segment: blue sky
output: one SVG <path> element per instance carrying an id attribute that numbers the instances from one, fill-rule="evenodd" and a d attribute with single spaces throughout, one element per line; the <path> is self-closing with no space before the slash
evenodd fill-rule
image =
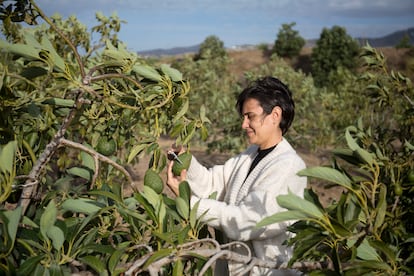
<path id="1" fill-rule="evenodd" d="M 330 28 L 335 25 L 345 27 L 348 34 L 354 37 L 380 37 L 396 31 L 414 27 L 414 0 L 37 0 L 36 2 L 49 16 L 57 12 L 66 17 L 73 14 L 83 23 L 90 27 L 95 24 L 95 12 L 99 11 L 108 16 L 116 12 L 120 19 L 127 21 L 122 25 L 119 36 L 127 45 L 129 50 L 138 51 L 160 48 L 164 49 L 197 45 L 210 35 L 215 35 L 223 41 L 226 47 L 245 44 L 274 43 L 282 24 L 296 22 L 294 29 L 298 31 L 300 35 L 306 39 L 318 38 L 323 28 Z"/>

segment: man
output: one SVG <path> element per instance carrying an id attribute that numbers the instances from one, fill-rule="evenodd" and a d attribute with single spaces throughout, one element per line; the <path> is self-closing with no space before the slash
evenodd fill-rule
<path id="1" fill-rule="evenodd" d="M 276 196 L 283 194 L 287 194 L 289 189 L 292 193 L 302 196 L 307 183 L 306 178 L 297 176 L 297 172 L 305 168 L 305 164 L 288 142 L 283 136 L 288 130 L 294 118 L 294 103 L 290 90 L 278 79 L 271 77 L 265 77 L 256 81 L 242 91 L 238 98 L 236 106 L 242 118 L 242 127 L 245 131 L 250 145 L 244 152 L 228 160 L 222 165 L 216 165 L 209 169 L 201 165 L 193 155 L 188 171 L 183 171 L 179 177 L 174 176 L 172 172 L 173 161 L 168 164 L 167 183 L 175 193 L 178 193 L 178 184 L 186 178 L 192 191 L 191 205 L 199 201 L 198 215 L 202 215 L 207 210 L 204 220 L 211 226 L 223 232 L 228 239 L 246 242 L 256 257 L 268 261 L 288 261 L 291 255 L 291 250 L 282 244 L 289 236 L 287 230 L 288 222 L 277 223 L 261 228 L 255 228 L 256 224 L 264 218 L 284 210 L 276 203 Z M 290 270 L 280 270 L 255 267 L 251 272 L 255 275 L 291 275 L 297 272 Z M 229 263 L 230 275 L 235 274 L 243 269 L 241 265 Z M 208 198 L 213 192 L 217 192 L 217 199 Z"/>

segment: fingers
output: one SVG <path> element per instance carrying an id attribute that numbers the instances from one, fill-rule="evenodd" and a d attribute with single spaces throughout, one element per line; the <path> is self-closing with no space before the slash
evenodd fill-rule
<path id="1" fill-rule="evenodd" d="M 180 177 L 181 181 L 183 181 L 187 179 L 187 170 L 185 169 L 184 168 L 181 172 Z"/>

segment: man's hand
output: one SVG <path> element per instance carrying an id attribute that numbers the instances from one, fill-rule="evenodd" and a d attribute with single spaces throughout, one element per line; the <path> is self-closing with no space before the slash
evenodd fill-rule
<path id="1" fill-rule="evenodd" d="M 179 185 L 182 181 L 186 180 L 187 170 L 182 170 L 180 176 L 175 176 L 172 171 L 173 163 L 178 161 L 171 161 L 168 163 L 167 170 L 167 184 L 176 195 L 180 194 L 179 193 Z"/>

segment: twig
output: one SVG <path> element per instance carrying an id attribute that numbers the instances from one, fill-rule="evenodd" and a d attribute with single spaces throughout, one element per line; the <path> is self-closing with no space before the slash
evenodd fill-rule
<path id="1" fill-rule="evenodd" d="M 122 172 L 127 178 L 130 184 L 134 183 L 131 176 L 126 169 L 109 158 L 99 153 L 94 150 L 87 147 L 79 143 L 68 140 L 64 138 L 61 138 L 60 141 L 61 145 L 65 145 L 70 147 L 79 149 L 88 153 L 94 157 L 96 171 L 98 171 L 99 167 L 98 165 L 97 167 L 97 161 L 99 160 L 103 162 L 105 162 L 111 165 L 115 168 Z M 95 183 L 91 183 L 91 188 L 94 184 Z"/>
<path id="2" fill-rule="evenodd" d="M 199 256 L 210 259 L 203 266 L 198 275 L 201 276 L 205 274 L 220 258 L 231 262 L 240 264 L 244 266 L 243 270 L 236 274 L 239 275 L 244 275 L 249 272 L 255 267 L 284 270 L 291 269 L 307 272 L 313 270 L 319 270 L 326 269 L 333 270 L 333 266 L 331 262 L 296 262 L 289 266 L 287 262 L 273 261 L 264 260 L 251 256 L 249 247 L 242 242 L 233 242 L 221 245 L 215 240 L 209 238 L 201 240 L 193 241 L 177 246 L 173 252 L 167 256 L 159 259 L 150 264 L 144 269 L 144 265 L 149 258 L 157 252 L 155 251 L 149 250 L 150 252 L 142 256 L 133 263 L 125 273 L 126 276 L 139 275 L 146 270 L 151 275 L 157 275 L 162 267 L 180 260 L 191 260 L 195 256 Z M 240 254 L 229 249 L 236 244 L 239 245 L 249 250 L 247 255 Z M 213 248 L 205 248 L 205 246 L 213 246 Z M 141 248 L 142 246 L 137 247 Z"/>

